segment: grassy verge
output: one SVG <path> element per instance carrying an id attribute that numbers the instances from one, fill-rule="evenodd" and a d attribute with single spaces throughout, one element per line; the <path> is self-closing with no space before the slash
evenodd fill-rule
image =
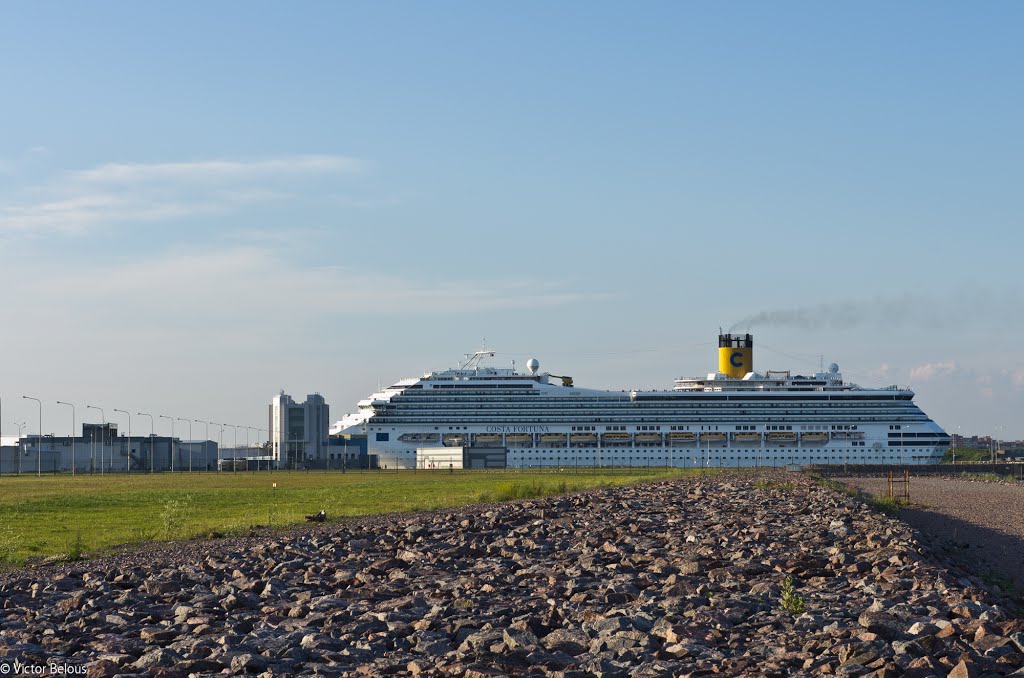
<path id="1" fill-rule="evenodd" d="M 809 473 L 808 476 L 815 480 L 818 485 L 851 497 L 859 498 L 876 510 L 890 516 L 898 516 L 900 509 L 906 505 L 902 499 L 894 497 L 869 495 L 838 481 L 826 478 L 816 473 Z"/>
<path id="2" fill-rule="evenodd" d="M 880 496 L 870 496 L 866 498 L 866 503 L 876 510 L 890 516 L 898 516 L 900 509 L 906 505 L 902 499 L 895 497 Z"/>
<path id="3" fill-rule="evenodd" d="M 948 448 L 943 457 L 942 463 L 952 463 L 955 454 L 956 461 L 960 463 L 969 462 L 986 462 L 991 459 L 992 453 L 988 448 L 959 448 L 955 450 Z"/>
<path id="4" fill-rule="evenodd" d="M 622 485 L 647 480 L 695 474 L 700 470 L 644 469 L 582 469 L 575 471 L 520 472 L 391 472 L 379 473 L 301 472 L 76 476 L 0 476 L 0 564 L 22 564 L 26 559 L 59 556 L 72 561 L 117 545 L 159 540 L 243 533 L 256 526 L 283 526 L 304 521 L 304 516 L 324 510 L 332 521 L 349 516 L 441 509 L 481 502 L 540 497 L 605 485 Z"/>
<path id="5" fill-rule="evenodd" d="M 810 472 L 806 475 L 814 480 L 818 485 L 851 497 L 858 497 L 862 495 L 856 489 L 852 488 L 841 482 L 826 478 L 817 473 Z"/>
<path id="6" fill-rule="evenodd" d="M 964 477 L 974 480 L 978 480 L 992 482 L 1015 482 L 1018 480 L 1014 476 L 1007 474 L 985 473 L 975 474 L 964 474 Z"/>

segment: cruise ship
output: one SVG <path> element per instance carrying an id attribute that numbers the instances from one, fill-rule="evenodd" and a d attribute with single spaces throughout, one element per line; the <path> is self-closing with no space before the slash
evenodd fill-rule
<path id="1" fill-rule="evenodd" d="M 866 388 L 845 381 L 835 362 L 827 370 L 805 376 L 785 371 L 754 372 L 752 334 L 719 334 L 717 371 L 700 378 L 676 378 L 673 389 L 616 391 L 582 388 L 570 377 L 541 372 L 537 359 L 528 360 L 526 372 L 484 366 L 496 353 L 487 349 L 469 355 L 458 367 L 404 379 L 358 403 L 358 410 L 332 425 L 331 434 L 365 437 L 368 451 L 382 467 L 391 469 L 487 466 L 526 468 L 565 466 L 684 467 L 802 466 L 817 464 L 937 464 L 949 445 L 950 437 L 913 402 L 915 392 L 902 387 Z"/>

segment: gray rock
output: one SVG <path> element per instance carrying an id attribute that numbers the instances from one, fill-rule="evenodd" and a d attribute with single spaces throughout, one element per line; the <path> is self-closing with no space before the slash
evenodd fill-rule
<path id="1" fill-rule="evenodd" d="M 903 623 L 894 616 L 890 614 L 882 612 L 872 612 L 863 612 L 858 618 L 858 622 L 861 626 L 887 640 L 895 640 L 903 638 L 906 634 L 904 630 Z"/>
<path id="2" fill-rule="evenodd" d="M 506 645 L 512 650 L 523 649 L 533 647 L 539 644 L 538 638 L 530 631 L 511 628 L 505 628 L 502 637 Z"/>
<path id="3" fill-rule="evenodd" d="M 175 665 L 181 660 L 181 656 L 172 650 L 164 648 L 157 648 L 145 654 L 131 665 L 135 668 L 141 670 L 153 669 L 157 667 L 170 667 Z"/>
<path id="4" fill-rule="evenodd" d="M 259 654 L 240 654 L 232 657 L 230 664 L 231 670 L 235 673 L 259 673 L 266 670 L 269 666 L 268 660 Z"/>

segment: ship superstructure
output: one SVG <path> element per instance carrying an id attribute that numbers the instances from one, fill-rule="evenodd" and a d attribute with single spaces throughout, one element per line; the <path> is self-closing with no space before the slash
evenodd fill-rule
<path id="1" fill-rule="evenodd" d="M 529 360 L 526 372 L 482 366 L 485 359 L 496 355 L 487 349 L 471 355 L 457 368 L 405 379 L 359 402 L 358 411 L 333 425 L 331 433 L 366 435 L 368 451 L 386 468 L 416 468 L 418 458 L 442 448 L 504 450 L 508 467 L 587 466 L 664 466 L 691 467 L 778 466 L 836 463 L 928 464 L 943 458 L 950 437 L 913 402 L 914 394 L 908 387 L 866 388 L 844 381 L 837 365 L 807 376 L 778 371 L 754 372 L 752 335 L 721 334 L 719 338 L 719 370 L 702 378 L 676 378 L 673 390 L 611 391 L 576 387 L 572 378 L 540 372 L 537 360 Z"/>

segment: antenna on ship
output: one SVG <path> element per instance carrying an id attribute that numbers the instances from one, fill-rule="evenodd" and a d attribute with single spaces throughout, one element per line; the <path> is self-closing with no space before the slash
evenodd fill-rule
<path id="1" fill-rule="evenodd" d="M 465 354 L 466 360 L 460 363 L 460 369 L 468 370 L 469 369 L 478 369 L 481 363 L 484 358 L 493 357 L 496 355 L 495 351 L 490 349 L 486 348 L 486 339 L 484 339 L 482 343 L 482 349 L 470 354 Z"/>

